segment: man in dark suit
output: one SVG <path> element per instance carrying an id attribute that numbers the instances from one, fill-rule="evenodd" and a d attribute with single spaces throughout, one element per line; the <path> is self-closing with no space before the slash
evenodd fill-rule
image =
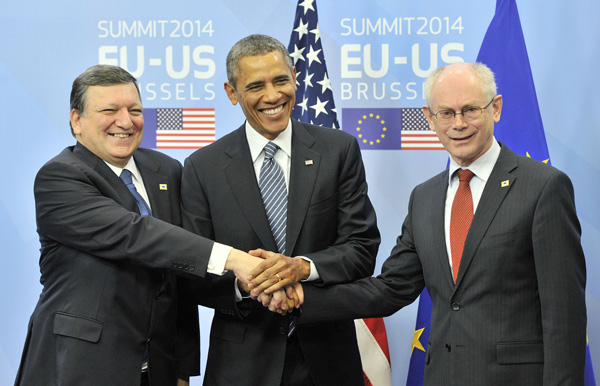
<path id="1" fill-rule="evenodd" d="M 368 197 L 364 169 L 358 145 L 353 137 L 340 131 L 306 124 L 290 119 L 295 100 L 296 81 L 295 72 L 285 46 L 269 36 L 251 35 L 235 44 L 227 56 L 228 81 L 224 88 L 233 105 L 240 103 L 247 120 L 241 127 L 210 145 L 192 154 L 185 162 L 182 184 L 184 227 L 201 235 L 243 250 L 262 249 L 281 252 L 268 262 L 282 268 L 273 277 L 290 284 L 303 280 L 321 284 L 349 282 L 372 274 L 380 240 L 373 208 Z M 199 303 L 215 308 L 204 385 L 278 386 L 283 385 L 323 386 L 338 385 L 363 385 L 362 370 L 353 321 L 330 322 L 294 329 L 293 318 L 270 313 L 258 303 L 235 293 L 234 275 L 226 275 L 221 278 L 194 282 Z M 266 152 L 262 150 L 271 142 L 278 146 L 274 159 L 286 179 L 283 189 L 287 194 L 287 216 L 285 236 L 276 239 L 271 227 L 259 185 Z M 225 312 L 235 307 L 236 297 L 239 303 L 235 313 Z M 286 243 L 279 247 L 277 241 Z"/>
<path id="2" fill-rule="evenodd" d="M 71 96 L 70 128 L 77 141 L 43 166 L 36 176 L 34 188 L 38 230 L 41 246 L 40 268 L 43 290 L 30 321 L 21 363 L 15 384 L 27 386 L 70 385 L 74 386 L 167 385 L 186 384 L 188 376 L 199 374 L 199 343 L 197 307 L 178 298 L 176 274 L 204 278 L 208 273 L 223 274 L 220 265 L 244 275 L 261 260 L 191 233 L 181 228 L 180 194 L 181 163 L 153 150 L 139 149 L 143 128 L 142 106 L 136 80 L 122 68 L 100 65 L 88 69 L 74 81 Z"/>
<path id="3" fill-rule="evenodd" d="M 516 154 L 493 138 L 494 123 L 501 119 L 502 95 L 497 95 L 493 73 L 483 64 L 456 63 L 433 72 L 425 85 L 426 106 L 422 107 L 429 123 L 450 155 L 449 169 L 416 187 L 410 197 L 409 210 L 396 245 L 383 266 L 381 276 L 324 289 L 304 286 L 305 302 L 300 323 L 320 323 L 329 320 L 390 315 L 415 300 L 426 285 L 433 303 L 430 338 L 427 347 L 424 385 L 481 386 L 583 385 L 586 340 L 585 263 L 580 240 L 580 227 L 576 214 L 572 184 L 565 174 L 543 163 Z M 464 202 L 474 215 L 461 242 L 455 240 L 462 227 L 454 225 L 454 206 L 469 189 L 471 196 Z M 458 174 L 475 174 L 469 182 L 459 182 Z M 464 207 L 456 215 L 468 213 Z"/>

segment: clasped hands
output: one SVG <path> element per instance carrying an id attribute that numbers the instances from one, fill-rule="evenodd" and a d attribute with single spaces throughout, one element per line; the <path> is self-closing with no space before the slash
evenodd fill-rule
<path id="1" fill-rule="evenodd" d="M 244 292 L 249 292 L 252 298 L 257 300 L 271 311 L 284 315 L 300 307 L 304 300 L 304 296 L 300 280 L 307 279 L 310 274 L 310 263 L 302 258 L 295 258 L 259 249 L 248 251 L 256 259 L 247 259 L 246 267 L 252 264 L 252 270 L 234 269 L 240 287 Z"/>

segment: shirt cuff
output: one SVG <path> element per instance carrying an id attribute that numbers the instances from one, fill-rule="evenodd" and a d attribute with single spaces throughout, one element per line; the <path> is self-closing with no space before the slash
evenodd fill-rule
<path id="1" fill-rule="evenodd" d="M 207 273 L 209 273 L 221 276 L 227 272 L 224 267 L 225 267 L 226 261 L 230 253 L 233 248 L 229 246 L 215 242 L 213 246 L 207 268 Z"/>
<path id="2" fill-rule="evenodd" d="M 310 273 L 308 278 L 304 280 L 301 280 L 301 282 L 306 282 L 318 280 L 320 279 L 320 276 L 317 270 L 315 265 L 312 260 L 304 256 L 296 256 L 310 263 Z"/>

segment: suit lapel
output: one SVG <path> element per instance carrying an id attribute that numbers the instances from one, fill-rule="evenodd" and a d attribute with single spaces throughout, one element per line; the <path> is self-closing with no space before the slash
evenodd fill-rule
<path id="1" fill-rule="evenodd" d="M 292 120 L 293 129 L 292 134 L 292 152 L 288 200 L 286 240 L 286 254 L 292 256 L 301 229 L 307 213 L 312 193 L 314 189 L 320 165 L 321 157 L 320 153 L 312 149 L 315 139 L 306 130 L 302 124 L 296 121 Z"/>
<path id="2" fill-rule="evenodd" d="M 108 166 L 105 162 L 78 142 L 76 143 L 73 153 L 88 165 L 106 181 L 112 190 L 112 194 L 106 191 L 105 195 L 112 198 L 128 210 L 139 213 L 138 207 L 134 197 L 131 194 L 126 186 L 122 181 Z"/>
<path id="3" fill-rule="evenodd" d="M 264 206 L 258 185 L 245 133 L 244 124 L 235 133 L 230 144 L 225 151 L 225 155 L 231 160 L 224 166 L 224 172 L 231 191 L 235 197 L 247 220 L 257 235 L 265 249 L 272 251 L 277 251 L 277 247 L 269 225 Z"/>
<path id="4" fill-rule="evenodd" d="M 494 218 L 498 210 L 513 184 L 516 179 L 511 173 L 517 166 L 517 159 L 516 154 L 509 150 L 506 146 L 502 145 L 499 157 L 485 186 L 475 214 L 465 241 L 465 245 L 457 279 L 456 288 L 460 284 L 461 280 L 472 261 L 482 239 Z"/>
<path id="5" fill-rule="evenodd" d="M 444 223 L 445 225 L 445 206 L 448 187 L 448 170 L 447 170 L 438 176 L 435 189 L 433 190 L 435 195 L 431 203 L 432 223 L 432 230 L 434 233 L 434 240 L 437 240 L 436 244 L 437 256 L 442 268 L 442 272 L 447 272 L 444 275 L 451 290 L 454 286 L 454 284 L 447 250 Z"/>

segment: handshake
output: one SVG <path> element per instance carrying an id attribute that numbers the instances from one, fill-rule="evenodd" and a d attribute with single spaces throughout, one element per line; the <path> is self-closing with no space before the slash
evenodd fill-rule
<path id="1" fill-rule="evenodd" d="M 308 278 L 310 274 L 310 262 L 298 257 L 294 258 L 260 249 L 252 250 L 247 254 L 239 250 L 233 249 L 228 257 L 225 268 L 229 270 L 233 270 L 238 280 L 238 285 L 241 290 L 250 294 L 252 298 L 260 302 L 271 311 L 283 315 L 291 312 L 302 304 L 304 300 L 304 294 L 300 281 Z"/>

